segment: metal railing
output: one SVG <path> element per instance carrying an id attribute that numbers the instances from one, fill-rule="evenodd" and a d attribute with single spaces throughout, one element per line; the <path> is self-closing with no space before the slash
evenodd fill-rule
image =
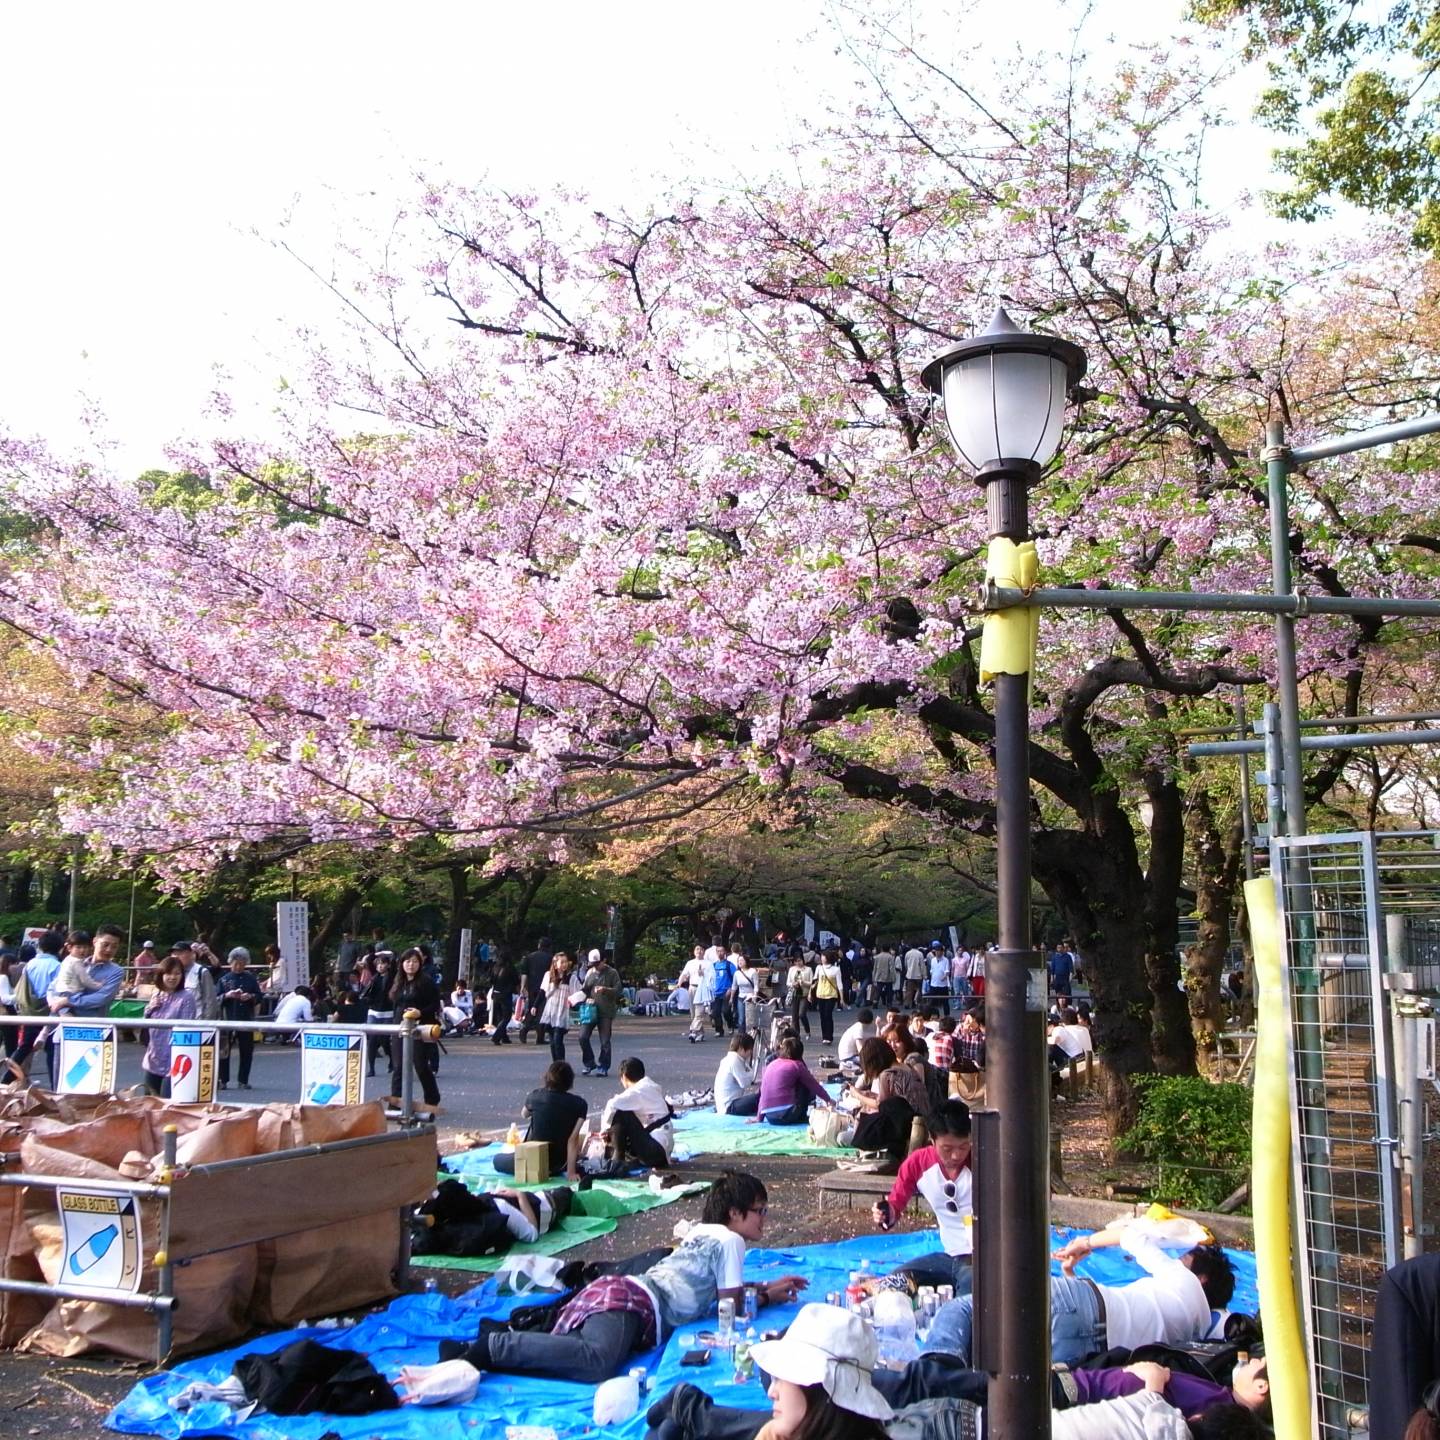
<path id="1" fill-rule="evenodd" d="M 18 1016 L 0 1015 L 0 1026 L 57 1031 L 63 1027 L 106 1028 L 116 1033 L 127 1030 L 215 1031 L 219 1034 L 242 1032 L 279 1035 L 288 1038 L 312 1034 L 316 1035 L 359 1034 L 369 1036 L 401 1039 L 400 1114 L 394 1117 L 403 1128 L 419 1122 L 414 1097 L 414 1061 L 416 1041 L 438 1039 L 439 1026 L 422 1025 L 413 1017 L 391 1024 L 365 1023 L 339 1025 L 332 1023 L 277 1024 L 272 1021 L 230 1021 L 218 1019 L 131 1017 Z"/>

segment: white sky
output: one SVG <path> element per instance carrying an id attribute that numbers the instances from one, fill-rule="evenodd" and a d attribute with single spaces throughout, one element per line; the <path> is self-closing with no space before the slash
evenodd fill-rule
<path id="1" fill-rule="evenodd" d="M 218 363 L 241 400 L 261 405 L 285 367 L 277 357 L 302 319 L 322 325 L 330 304 L 298 267 L 263 239 L 292 216 L 299 242 L 315 259 L 358 221 L 378 224 L 415 195 L 414 171 L 465 182 L 487 179 L 536 190 L 564 182 L 606 205 L 643 199 L 658 178 L 764 176 L 801 117 L 818 114 L 822 95 L 848 102 L 857 80 L 825 25 L 825 0 L 727 0 L 723 7 L 666 0 L 554 0 L 534 5 L 416 0 L 402 6 L 365 0 L 254 0 L 246 5 L 56 1 L 5 6 L 0 14 L 0 130 L 8 204 L 0 229 L 0 271 L 5 287 L 0 352 L 0 425 L 65 447 L 82 441 L 77 418 L 86 399 L 100 406 L 125 469 L 161 464 L 165 442 L 199 430 Z M 946 45 L 985 40 L 995 55 L 1036 34 L 1061 48 L 1080 7 L 1062 0 L 975 0 L 968 19 L 953 27 L 929 0 L 908 5 Z M 1264 185 L 1269 140 L 1244 123 L 1253 85 L 1234 89 L 1234 131 L 1211 162 L 1230 190 Z M 1177 24 L 1182 0 L 1097 0 L 1096 40 L 1107 26 L 1164 36 Z"/>

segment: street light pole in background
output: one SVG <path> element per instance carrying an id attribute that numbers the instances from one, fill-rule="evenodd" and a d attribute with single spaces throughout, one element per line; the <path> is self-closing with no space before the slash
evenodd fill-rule
<path id="1" fill-rule="evenodd" d="M 998 948 L 986 961 L 987 1099 L 998 1113 L 998 1176 L 978 1197 L 977 1243 L 994 1249 L 992 1273 L 1004 1275 L 1005 1291 L 997 1312 L 975 1317 L 995 1338 L 983 1348 L 994 1364 L 987 1409 L 987 1432 L 998 1440 L 1043 1440 L 1050 1435 L 1049 1217 L 1050 1181 L 1048 1086 L 1044 1037 L 1045 973 L 1031 942 L 1029 691 L 1037 613 L 1020 610 L 987 613 L 980 664 L 981 679 L 994 679 Z M 1058 447 L 1067 396 L 1086 370 L 1084 352 L 1068 341 L 1019 330 L 1001 308 L 985 333 L 937 355 L 921 374 L 927 389 L 940 396 L 951 441 L 986 493 L 990 546 L 986 581 L 1025 588 L 1035 583 L 1036 559 L 1029 527 L 1028 492 Z"/>

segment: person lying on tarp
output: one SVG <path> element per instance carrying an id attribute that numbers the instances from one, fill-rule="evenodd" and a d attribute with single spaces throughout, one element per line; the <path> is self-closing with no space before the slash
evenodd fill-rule
<path id="1" fill-rule="evenodd" d="M 412 1252 L 419 1255 L 484 1256 L 504 1253 L 515 1243 L 533 1243 L 572 1211 L 573 1191 L 564 1186 L 534 1191 L 502 1190 L 484 1194 L 472 1193 L 459 1179 L 444 1180 L 433 1196 L 418 1208 L 412 1223 Z"/>
<path id="2" fill-rule="evenodd" d="M 1218 1244 L 1200 1243 L 1178 1257 L 1163 1250 L 1148 1233 L 1144 1221 L 1128 1217 L 1122 1225 L 1115 1223 L 1089 1236 L 1077 1237 L 1053 1253 L 1065 1273 L 1051 1278 L 1051 1349 L 1053 1362 L 1074 1365 L 1112 1347 L 1186 1343 L 1209 1335 L 1234 1294 L 1235 1278 L 1232 1262 Z M 926 1351 L 943 1351 L 970 1360 L 973 1325 L 973 1297 L 968 1294 L 940 1307 L 925 1342 Z M 1100 1284 L 1073 1273 L 1078 1260 L 1098 1248 L 1120 1245 L 1122 1236 L 1125 1248 L 1147 1275 L 1123 1285 Z"/>
<path id="3" fill-rule="evenodd" d="M 711 1185 L 701 1218 L 672 1252 L 639 1274 L 603 1276 L 556 1305 L 549 1330 L 517 1331 L 506 1323 L 484 1320 L 475 1343 L 441 1342 L 439 1366 L 405 1367 L 399 1385 L 409 1403 L 451 1402 L 471 1396 L 483 1370 L 542 1375 L 595 1384 L 615 1373 L 630 1356 L 661 1343 L 672 1330 L 714 1313 L 721 1298 L 739 1303 L 743 1297 L 743 1264 L 746 1246 L 762 1239 L 768 1207 L 765 1186 L 752 1175 L 729 1170 Z M 791 1303 L 808 1284 L 802 1276 L 787 1275 L 756 1285 L 759 1306 Z"/>
<path id="4" fill-rule="evenodd" d="M 927 1398 L 908 1398 L 894 1383 L 905 1374 L 876 1368 L 877 1346 L 872 1328 L 857 1315 L 830 1305 L 808 1304 L 781 1338 L 756 1344 L 751 1351 L 773 1407 L 768 1411 L 724 1407 L 693 1385 L 682 1384 L 659 1399 L 647 1412 L 647 1440 L 972 1440 L 979 1432 L 988 1376 L 964 1370 L 972 1395 L 952 1385 Z M 1070 1405 L 1057 1390 L 1051 1430 L 1056 1440 L 1245 1440 L 1266 1434 L 1265 1427 L 1251 1411 L 1229 1403 L 1208 1407 L 1189 1423 L 1163 1391 L 1164 1366 L 1141 1364 L 1128 1377 L 1127 1393 L 1083 1405 Z"/>

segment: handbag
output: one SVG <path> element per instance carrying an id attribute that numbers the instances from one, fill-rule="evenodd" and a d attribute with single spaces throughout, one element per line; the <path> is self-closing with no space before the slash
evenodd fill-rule
<path id="1" fill-rule="evenodd" d="M 498 1292 L 525 1295 L 538 1288 L 547 1290 L 563 1288 L 559 1276 L 565 1262 L 555 1257 L 536 1254 L 511 1255 L 496 1271 L 495 1278 Z"/>
<path id="2" fill-rule="evenodd" d="M 837 1110 L 816 1107 L 810 1111 L 808 1119 L 808 1130 L 811 1143 L 822 1146 L 833 1147 L 838 1145 L 841 1132 L 846 1128 L 849 1118 Z"/>
<path id="3" fill-rule="evenodd" d="M 583 1026 L 593 1024 L 598 1020 L 599 1014 L 597 1003 L 588 1000 L 575 1007 L 575 1017 L 578 1024 Z"/>

